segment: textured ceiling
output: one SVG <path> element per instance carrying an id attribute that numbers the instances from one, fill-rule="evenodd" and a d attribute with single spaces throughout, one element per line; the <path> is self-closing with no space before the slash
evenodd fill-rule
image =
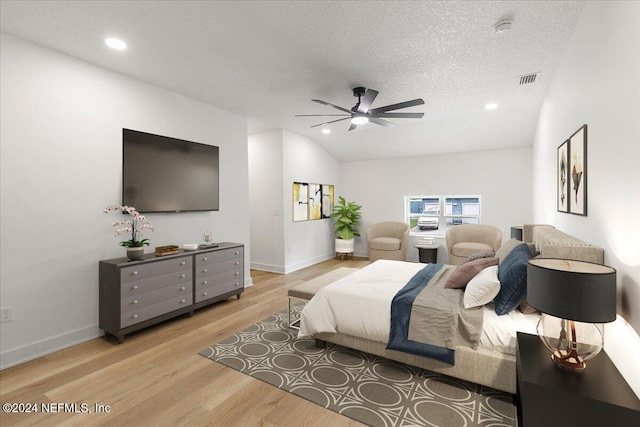
<path id="1" fill-rule="evenodd" d="M 0 10 L 2 31 L 188 96 L 248 118 L 250 133 L 279 127 L 312 137 L 337 159 L 343 161 L 530 146 L 534 136 L 539 110 L 549 81 L 571 35 L 584 4 L 580 1 L 501 1 L 424 2 L 241 1 L 229 2 L 197 1 L 1 1 Z M 348 133 L 348 121 L 331 124 L 332 134 L 324 135 L 309 126 L 323 122 L 322 118 L 295 118 L 295 114 L 333 114 L 339 111 L 310 101 L 316 98 L 350 109 L 357 101 L 351 91 L 357 85 L 380 91 L 372 108 L 422 97 L 426 105 L 400 111 L 426 113 L 423 119 L 390 119 L 398 125 L 390 130 L 370 123 Z M 107 35 L 122 38 L 130 46 L 125 52 L 110 51 L 102 42 Z M 497 36 L 491 27 L 504 17 L 515 20 L 512 30 Z M 534 84 L 519 86 L 519 76 L 534 72 L 540 73 Z M 483 106 L 489 102 L 499 103 L 499 109 L 487 112 Z"/>

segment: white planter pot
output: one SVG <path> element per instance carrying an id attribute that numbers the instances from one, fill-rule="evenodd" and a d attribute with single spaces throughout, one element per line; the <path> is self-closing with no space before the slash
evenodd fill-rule
<path id="1" fill-rule="evenodd" d="M 354 239 L 350 239 L 348 240 L 336 238 L 335 241 L 335 252 L 338 253 L 351 253 L 351 255 L 354 251 Z"/>

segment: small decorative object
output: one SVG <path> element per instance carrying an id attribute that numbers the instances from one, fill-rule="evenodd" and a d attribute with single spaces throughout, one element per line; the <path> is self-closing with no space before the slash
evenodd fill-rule
<path id="1" fill-rule="evenodd" d="M 334 208 L 331 217 L 336 220 L 334 224 L 334 232 L 336 236 L 335 244 L 336 246 L 336 252 L 342 254 L 354 252 L 354 238 L 360 235 L 358 231 L 361 215 L 360 210 L 362 207 L 353 202 L 346 202 L 345 198 L 340 195 L 338 204 Z"/>
<path id="2" fill-rule="evenodd" d="M 131 239 L 120 242 L 120 245 L 127 248 L 127 257 L 132 260 L 140 260 L 144 254 L 144 246 L 149 246 L 149 239 L 142 239 L 142 230 L 147 229 L 154 232 L 154 227 L 149 224 L 145 216 L 140 214 L 133 206 L 126 206 L 112 205 L 104 209 L 104 213 L 107 214 L 112 211 L 121 211 L 130 215 L 133 218 L 129 220 L 122 220 L 111 223 L 114 227 L 118 227 L 115 232 L 116 237 L 124 234 L 131 233 Z"/>
<path id="3" fill-rule="evenodd" d="M 186 251 L 193 251 L 197 249 L 198 249 L 198 244 L 183 244 L 182 248 Z"/>
<path id="4" fill-rule="evenodd" d="M 583 371 L 586 367 L 586 361 L 599 353 L 604 341 L 602 323 L 614 321 L 616 317 L 616 270 L 608 266 L 581 261 L 537 258 L 528 261 L 527 270 L 527 303 L 543 313 L 537 328 L 540 339 L 552 354 L 551 359 L 560 367 L 575 371 Z"/>
<path id="5" fill-rule="evenodd" d="M 218 247 L 218 243 L 213 243 L 212 234 L 210 231 L 206 231 L 202 236 L 203 240 L 206 243 L 198 245 L 199 250 L 200 249 L 204 249 Z"/>
<path id="6" fill-rule="evenodd" d="M 568 180 L 568 153 L 569 139 L 560 145 L 557 150 L 557 186 L 557 210 L 565 213 L 569 211 L 568 186 L 569 181 Z"/>
<path id="7" fill-rule="evenodd" d="M 164 246 L 156 247 L 154 253 L 155 256 L 164 256 L 171 255 L 179 253 L 179 247 L 176 245 L 166 245 Z"/>

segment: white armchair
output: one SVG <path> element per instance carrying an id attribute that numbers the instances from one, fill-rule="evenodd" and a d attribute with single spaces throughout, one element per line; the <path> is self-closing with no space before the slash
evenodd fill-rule
<path id="1" fill-rule="evenodd" d="M 398 260 L 405 261 L 407 250 L 409 232 L 410 228 L 408 224 L 401 222 L 383 222 L 372 225 L 366 231 L 369 260 L 373 261 L 380 259 Z"/>

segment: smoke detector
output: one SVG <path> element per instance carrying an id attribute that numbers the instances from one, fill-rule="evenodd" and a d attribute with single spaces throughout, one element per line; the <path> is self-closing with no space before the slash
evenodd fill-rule
<path id="1" fill-rule="evenodd" d="M 512 28 L 513 23 L 513 19 L 507 19 L 499 21 L 498 21 L 494 26 L 493 28 L 496 34 L 501 34 L 508 31 Z"/>

